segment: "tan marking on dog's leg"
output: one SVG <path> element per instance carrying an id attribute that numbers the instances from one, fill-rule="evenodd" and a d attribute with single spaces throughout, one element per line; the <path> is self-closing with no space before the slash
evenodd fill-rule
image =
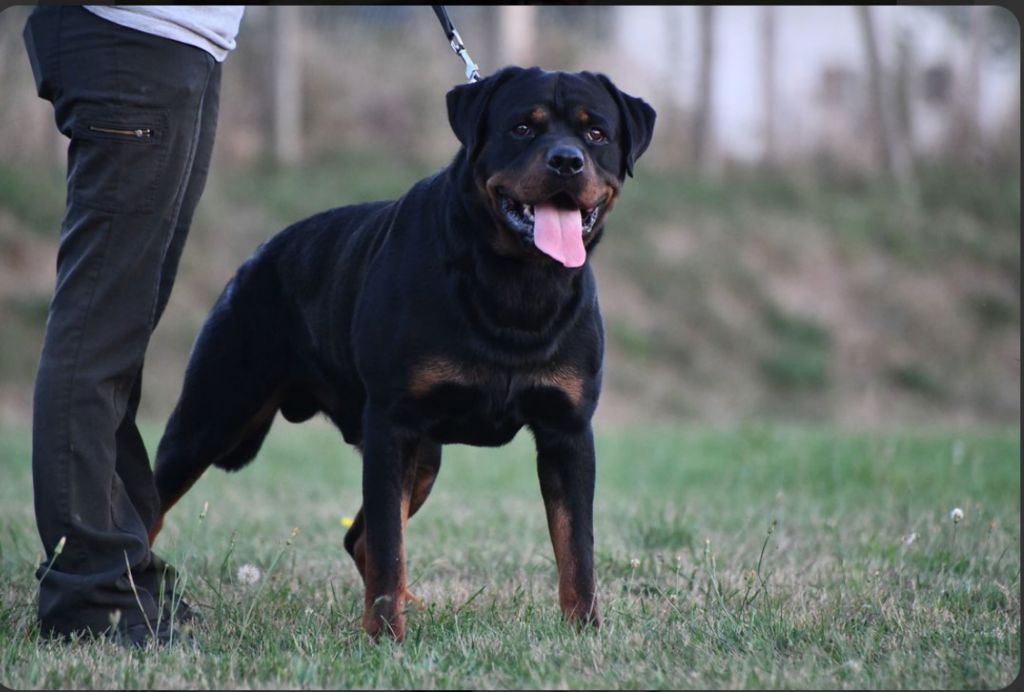
<path id="1" fill-rule="evenodd" d="M 403 501 L 403 528 L 407 525 L 408 521 L 422 506 L 429 494 L 437 475 L 437 468 L 420 465 L 417 468 L 416 477 L 411 492 Z M 413 603 L 417 610 L 422 610 L 426 607 L 424 601 L 405 588 L 404 598 Z"/>
<path id="2" fill-rule="evenodd" d="M 159 513 L 152 527 L 150 528 L 148 536 L 150 547 L 154 544 L 156 538 L 162 529 L 164 524 L 165 516 L 167 513 L 199 479 L 208 467 L 202 469 L 183 485 L 175 496 L 169 499 L 166 503 L 162 500 Z"/>
<path id="3" fill-rule="evenodd" d="M 569 513 L 563 505 L 555 505 L 548 510 L 548 517 L 549 533 L 554 550 L 558 575 L 560 606 L 566 618 L 574 621 L 580 614 L 580 599 L 576 586 L 576 576 L 577 566 L 571 543 L 571 521 Z"/>

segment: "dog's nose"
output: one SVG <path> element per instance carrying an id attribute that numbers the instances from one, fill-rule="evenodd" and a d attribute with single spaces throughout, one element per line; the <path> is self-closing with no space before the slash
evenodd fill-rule
<path id="1" fill-rule="evenodd" d="M 546 163 L 548 167 L 562 177 L 571 177 L 577 175 L 583 171 L 584 165 L 583 153 L 576 147 L 564 144 L 553 147 L 547 154 Z"/>

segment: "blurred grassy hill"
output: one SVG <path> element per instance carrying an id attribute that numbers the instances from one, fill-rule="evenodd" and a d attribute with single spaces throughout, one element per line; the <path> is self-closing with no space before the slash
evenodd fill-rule
<path id="1" fill-rule="evenodd" d="M 1016 424 L 1020 413 L 1020 168 L 964 170 L 937 164 L 920 172 L 917 194 L 909 200 L 873 178 L 811 170 L 786 174 L 727 169 L 715 177 L 696 177 L 655 161 L 639 167 L 614 212 L 594 262 L 608 338 L 604 395 L 597 416 L 608 423 L 689 421 L 728 425 L 754 419 L 815 421 L 863 428 L 913 424 L 974 426 Z M 225 281 L 259 243 L 298 218 L 340 204 L 395 196 L 445 161 L 424 162 L 379 153 L 332 155 L 299 168 L 236 166 L 217 160 L 185 250 L 174 295 L 148 352 L 142 409 L 145 416 L 163 420 L 173 407 L 192 340 Z M 31 410 L 31 391 L 53 278 L 65 181 L 48 166 L 0 164 L 0 318 L 4 343 L 0 353 L 0 420 L 27 420 Z"/>
<path id="2" fill-rule="evenodd" d="M 1019 424 L 1020 411 L 1020 104 L 992 116 L 1001 125 L 960 138 L 962 99 L 974 92 L 950 77 L 948 101 L 935 101 L 933 78 L 964 67 L 952 52 L 937 63 L 921 62 L 899 83 L 898 62 L 887 62 L 886 83 L 916 106 L 919 124 L 945 134 L 914 151 L 912 189 L 901 188 L 879 175 L 864 69 L 855 50 L 844 64 L 818 63 L 803 99 L 779 89 L 777 169 L 731 164 L 726 109 L 710 115 L 717 132 L 701 166 L 694 152 L 698 71 L 683 51 L 664 64 L 684 64 L 673 81 L 644 86 L 624 47 L 656 34 L 650 25 L 621 34 L 629 9 L 545 6 L 535 11 L 531 61 L 550 68 L 602 70 L 659 109 L 655 140 L 626 187 L 594 260 L 608 339 L 605 385 L 598 416 L 604 423 L 685 422 L 725 425 L 764 419 L 867 427 Z M 462 73 L 427 8 L 372 7 L 247 8 L 238 47 L 226 64 L 213 169 L 184 254 L 172 300 L 147 354 L 142 415 L 165 420 L 177 396 L 188 352 L 207 311 L 240 262 L 274 232 L 307 215 L 341 204 L 395 196 L 448 161 L 457 143 L 447 124 L 442 95 Z M 0 423 L 30 418 L 32 385 L 54 276 L 56 243 L 64 207 L 65 140 L 55 133 L 50 106 L 37 97 L 20 33 L 30 7 L 13 7 L 0 13 L 0 293 Z M 485 72 L 508 61 L 511 10 L 465 6 L 452 12 Z M 260 163 L 273 153 L 277 101 L 301 104 L 302 164 L 291 167 Z M 1014 37 L 1003 57 L 986 62 L 985 85 L 1020 62 L 1016 24 L 1001 15 L 979 25 Z M 276 69 L 293 57 L 295 93 L 277 98 Z M 788 8 L 778 13 L 779 29 L 801 27 L 810 15 Z M 290 51 L 282 27 L 288 14 L 301 21 Z M 741 13 L 717 18 L 722 27 L 746 26 Z M 678 32 L 679 50 L 698 47 L 697 37 Z M 779 71 L 777 81 L 795 88 L 799 75 Z M 684 22 L 694 17 L 677 11 L 655 21 Z M 854 22 L 856 14 L 847 7 L 833 19 Z M 839 102 L 827 101 L 839 80 Z M 802 115 L 798 121 L 781 120 L 784 112 Z"/>

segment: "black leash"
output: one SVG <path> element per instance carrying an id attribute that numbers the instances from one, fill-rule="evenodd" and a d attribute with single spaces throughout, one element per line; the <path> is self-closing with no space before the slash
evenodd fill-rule
<path id="1" fill-rule="evenodd" d="M 451 21 L 444 5 L 433 5 L 432 7 L 435 14 L 440 22 L 452 49 L 463 61 L 465 65 L 466 77 L 468 82 L 472 83 L 480 80 L 481 76 L 477 66 L 469 56 L 462 41 L 461 37 Z"/>

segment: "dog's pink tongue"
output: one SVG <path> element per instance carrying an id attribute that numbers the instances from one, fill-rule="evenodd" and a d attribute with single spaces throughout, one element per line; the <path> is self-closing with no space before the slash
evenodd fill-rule
<path id="1" fill-rule="evenodd" d="M 584 264 L 586 256 L 582 233 L 582 216 L 580 210 L 564 210 L 551 205 L 535 205 L 534 214 L 534 241 L 537 248 L 568 267 L 578 267 Z"/>

